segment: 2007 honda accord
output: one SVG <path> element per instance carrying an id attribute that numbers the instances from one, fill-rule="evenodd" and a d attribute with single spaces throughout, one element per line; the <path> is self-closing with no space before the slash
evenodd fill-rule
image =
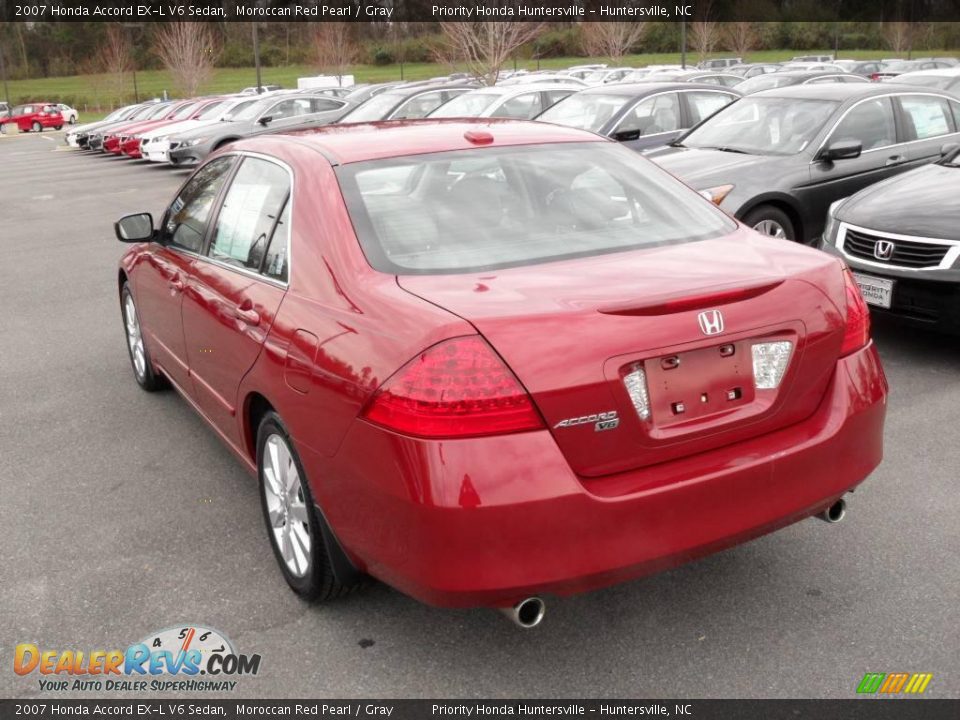
<path id="1" fill-rule="evenodd" d="M 436 606 L 501 606 L 527 626 L 543 617 L 539 594 L 580 592 L 667 568 L 820 513 L 834 521 L 843 515 L 843 496 L 862 482 L 881 460 L 887 387 L 861 297 L 841 259 L 754 233 L 648 161 L 613 142 L 583 131 L 526 122 L 443 120 L 340 126 L 242 141 L 213 156 L 186 181 L 154 230 L 150 214 L 127 216 L 116 224 L 118 238 L 134 244 L 121 259 L 117 284 L 135 380 L 147 391 L 172 384 L 259 479 L 268 535 L 286 582 L 306 599 L 332 599 L 367 574 Z"/>

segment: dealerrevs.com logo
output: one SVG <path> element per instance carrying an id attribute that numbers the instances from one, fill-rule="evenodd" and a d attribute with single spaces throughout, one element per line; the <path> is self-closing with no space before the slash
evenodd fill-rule
<path id="1" fill-rule="evenodd" d="M 14 655 L 14 672 L 21 676 L 37 676 L 40 691 L 86 691 L 109 692 L 142 691 L 232 691 L 237 685 L 236 677 L 258 675 L 262 656 L 237 653 L 229 639 L 219 631 L 199 625 L 186 624 L 155 632 L 125 649 L 104 650 L 46 649 L 31 643 L 17 644 Z"/>

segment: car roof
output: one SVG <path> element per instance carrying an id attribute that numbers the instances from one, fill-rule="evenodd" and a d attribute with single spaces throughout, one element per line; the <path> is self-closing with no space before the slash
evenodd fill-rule
<path id="1" fill-rule="evenodd" d="M 508 119 L 456 119 L 403 120 L 382 122 L 328 125 L 309 129 L 266 135 L 235 143 L 237 149 L 269 151 L 269 144 L 278 143 L 289 146 L 297 145 L 314 148 L 333 164 L 345 164 L 385 158 L 488 147 L 577 142 L 609 142 L 607 140 L 587 131 L 551 124 Z M 493 143 L 481 144 L 469 141 L 466 136 L 470 131 L 485 132 L 493 136 Z"/>
<path id="2" fill-rule="evenodd" d="M 511 95 L 518 95 L 531 92 L 544 91 L 553 91 L 567 89 L 574 89 L 581 92 L 585 86 L 574 83 L 565 84 L 561 83 L 547 83 L 531 82 L 520 84 L 486 86 L 474 89 L 463 95 L 471 95 L 492 94 L 496 96 Z"/>
<path id="3" fill-rule="evenodd" d="M 960 75 L 960 65 L 948 68 L 942 68 L 914 71 L 901 75 L 900 79 L 908 77 L 931 76 L 954 77 Z"/>
<path id="4" fill-rule="evenodd" d="M 911 93 L 924 92 L 941 93 L 935 89 L 929 88 L 920 89 L 916 86 L 901 85 L 894 83 L 871 83 L 848 83 L 797 85 L 788 86 L 757 92 L 749 97 L 773 97 L 836 100 L 842 102 L 849 99 L 856 99 L 864 97 L 887 95 L 893 93 Z"/>
<path id="5" fill-rule="evenodd" d="M 701 83 L 668 81 L 666 82 L 627 83 L 614 83 L 580 90 L 576 95 L 590 95 L 594 94 L 611 95 L 622 95 L 632 97 L 640 97 L 655 93 L 673 90 L 682 90 L 701 89 L 726 92 L 731 91 L 737 95 L 735 88 L 726 88 L 713 84 Z"/>

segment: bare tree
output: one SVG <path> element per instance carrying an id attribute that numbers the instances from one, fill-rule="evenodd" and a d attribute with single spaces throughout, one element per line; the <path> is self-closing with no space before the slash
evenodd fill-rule
<path id="1" fill-rule="evenodd" d="M 197 96 L 200 88 L 212 78 L 214 61 L 219 51 L 214 35 L 208 23 L 194 22 L 174 22 L 166 25 L 155 33 L 154 51 L 171 75 L 175 88 L 188 97 Z"/>
<path id="2" fill-rule="evenodd" d="M 495 85 L 501 69 L 516 50 L 539 35 L 543 27 L 542 23 L 505 21 L 485 22 L 447 22 L 441 23 L 443 43 L 440 60 L 451 64 L 457 61 L 465 62 L 470 73 L 487 85 Z"/>
<path id="3" fill-rule="evenodd" d="M 690 30 L 689 34 L 692 47 L 698 55 L 699 61 L 705 60 L 708 55 L 713 52 L 719 42 L 720 36 L 720 30 L 718 22 L 708 21 L 699 21 L 690 23 Z"/>
<path id="4" fill-rule="evenodd" d="M 883 36 L 890 48 L 895 54 L 899 55 L 911 49 L 912 43 L 913 28 L 911 24 L 906 22 L 885 22 L 883 25 Z"/>
<path id="5" fill-rule="evenodd" d="M 95 61 L 99 71 L 106 75 L 107 90 L 111 99 L 122 103 L 125 78 L 126 74 L 133 69 L 132 49 L 126 32 L 120 25 L 110 24 L 107 28 L 105 37 L 96 54 Z"/>
<path id="6" fill-rule="evenodd" d="M 342 84 L 342 77 L 347 66 L 356 60 L 358 53 L 358 48 L 352 36 L 352 24 L 345 22 L 324 22 L 318 23 L 313 35 L 313 55 L 315 64 L 324 72 L 336 75 L 338 79 L 338 84 Z"/>
<path id="7" fill-rule="evenodd" d="M 738 57 L 745 58 L 756 47 L 758 40 L 758 33 L 755 24 L 751 22 L 730 22 L 724 24 L 723 34 L 726 48 Z"/>
<path id="8" fill-rule="evenodd" d="M 581 24 L 581 32 L 583 48 L 588 55 L 607 57 L 618 63 L 639 41 L 647 28 L 646 23 L 642 22 L 589 22 Z"/>

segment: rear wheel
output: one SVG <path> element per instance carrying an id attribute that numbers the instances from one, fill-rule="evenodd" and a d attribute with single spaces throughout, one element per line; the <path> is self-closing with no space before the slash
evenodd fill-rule
<path id="1" fill-rule="evenodd" d="M 124 283 L 121 295 L 121 305 L 129 355 L 135 378 L 139 386 L 150 393 L 164 387 L 164 378 L 155 372 L 145 347 L 142 331 L 136 305 L 128 284 Z"/>
<path id="2" fill-rule="evenodd" d="M 71 115 L 68 121 L 70 125 L 76 124 L 77 120 L 76 116 Z"/>
<path id="3" fill-rule="evenodd" d="M 312 601 L 324 601 L 336 598 L 353 588 L 338 581 L 325 546 L 321 525 L 304 470 L 284 424 L 275 412 L 269 411 L 264 417 L 257 432 L 257 458 L 262 510 L 272 548 L 283 575 L 289 586 L 304 599 Z"/>
<path id="4" fill-rule="evenodd" d="M 62 124 L 60 125 L 55 126 L 55 130 L 59 131 L 60 130 L 61 130 L 63 126 Z"/>
<path id="5" fill-rule="evenodd" d="M 795 229 L 791 220 L 787 214 L 778 208 L 770 205 L 761 205 L 748 213 L 743 219 L 744 223 L 761 234 L 781 239 L 792 240 L 796 239 Z"/>
<path id="6" fill-rule="evenodd" d="M 42 132 L 42 126 L 38 121 L 34 121 L 31 126 L 33 131 L 38 132 Z"/>

